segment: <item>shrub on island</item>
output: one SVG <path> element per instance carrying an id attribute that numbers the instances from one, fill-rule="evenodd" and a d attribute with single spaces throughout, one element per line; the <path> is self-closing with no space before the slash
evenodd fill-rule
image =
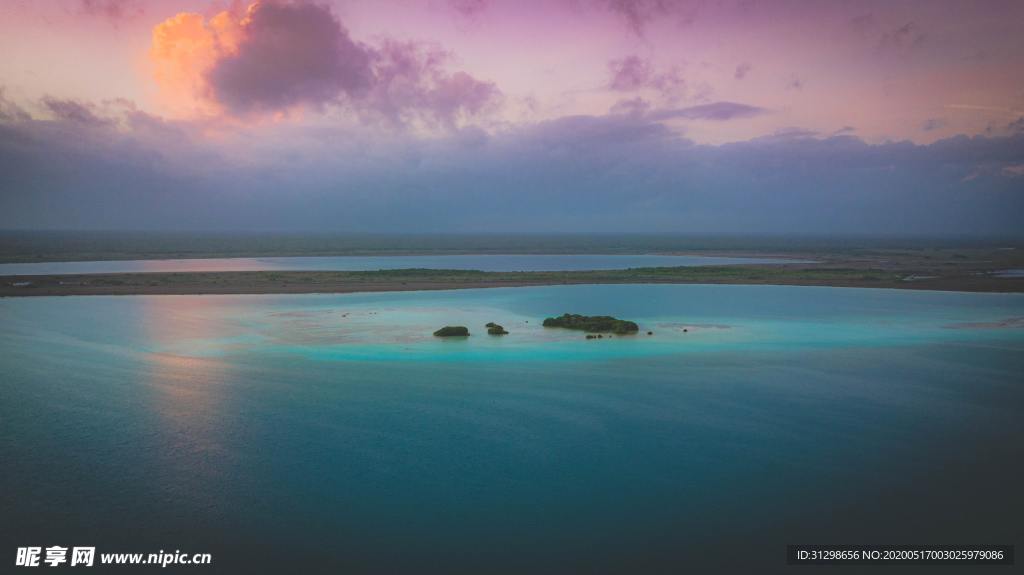
<path id="1" fill-rule="evenodd" d="M 488 335 L 505 335 L 510 333 L 504 329 L 503 326 L 491 322 L 486 324 L 487 330 Z"/>
<path id="2" fill-rule="evenodd" d="M 619 334 L 629 334 L 638 332 L 639 328 L 635 322 L 619 319 L 609 316 L 587 316 L 566 313 L 559 317 L 547 318 L 543 321 L 543 327 L 558 327 L 597 333 L 608 332 Z"/>
<path id="3" fill-rule="evenodd" d="M 433 333 L 434 336 L 441 337 L 466 336 L 470 335 L 468 328 L 464 326 L 445 326 Z"/>

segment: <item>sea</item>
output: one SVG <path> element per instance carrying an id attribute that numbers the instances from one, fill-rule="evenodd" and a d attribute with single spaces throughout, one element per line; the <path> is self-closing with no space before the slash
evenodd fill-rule
<path id="1" fill-rule="evenodd" d="M 171 566 L 167 572 L 494 573 L 775 573 L 809 569 L 784 565 L 787 543 L 1021 544 L 1024 509 L 1024 295 L 814 287 L 694 285 L 576 285 L 472 290 L 326 295 L 82 296 L 0 299 L 0 544 L 11 562 L 17 546 L 95 546 L 98 553 L 211 553 L 213 567 Z M 543 318 L 568 313 L 614 316 L 639 323 L 640 333 L 587 340 L 582 332 L 542 327 Z M 469 338 L 436 338 L 431 332 L 447 324 L 468 326 Z M 489 337 L 485 323 L 499 322 L 510 334 Z"/>

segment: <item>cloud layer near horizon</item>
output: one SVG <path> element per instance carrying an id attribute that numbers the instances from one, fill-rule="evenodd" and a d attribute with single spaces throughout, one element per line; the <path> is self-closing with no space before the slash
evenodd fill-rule
<path id="1" fill-rule="evenodd" d="M 906 142 L 871 145 L 851 136 L 820 137 L 794 130 L 745 142 L 716 146 L 695 144 L 646 115 L 567 116 L 490 134 L 478 129 L 457 130 L 442 138 L 420 139 L 399 135 L 384 143 L 370 133 L 283 124 L 275 127 L 272 147 L 238 133 L 227 143 L 204 136 L 202 126 L 156 118 L 123 102 L 98 105 L 69 101 L 47 101 L 52 119 L 37 119 L 8 101 L 0 101 L 0 227 L 211 229 L 279 229 L 336 231 L 620 231 L 750 233 L 871 233 L 1020 235 L 1019 215 L 1024 212 L 1024 133 L 998 137 L 957 137 L 922 146 Z"/>

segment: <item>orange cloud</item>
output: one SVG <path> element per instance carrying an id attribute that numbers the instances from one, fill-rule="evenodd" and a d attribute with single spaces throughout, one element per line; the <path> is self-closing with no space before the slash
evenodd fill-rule
<path id="1" fill-rule="evenodd" d="M 150 58 L 165 108 L 173 115 L 211 117 L 228 122 L 239 120 L 249 122 L 287 117 L 307 109 L 319 110 L 327 106 L 345 106 L 351 113 L 400 125 L 409 123 L 453 127 L 464 119 L 489 111 L 501 95 L 493 83 L 482 81 L 464 72 L 451 73 L 444 69 L 449 53 L 413 42 L 386 40 L 376 48 L 355 40 L 326 4 L 269 1 L 250 5 L 246 11 L 228 10 L 208 18 L 196 13 L 180 13 L 153 28 Z"/>
<path id="2" fill-rule="evenodd" d="M 197 13 L 180 13 L 156 25 L 152 33 L 152 43 L 149 55 L 155 79 L 161 90 L 162 103 L 176 115 L 210 114 L 217 113 L 221 110 L 213 97 L 207 81 L 207 74 L 219 58 L 236 52 L 242 39 L 247 16 L 240 17 L 228 11 L 223 11 L 208 19 Z M 253 4 L 247 13 L 251 12 L 258 4 Z"/>

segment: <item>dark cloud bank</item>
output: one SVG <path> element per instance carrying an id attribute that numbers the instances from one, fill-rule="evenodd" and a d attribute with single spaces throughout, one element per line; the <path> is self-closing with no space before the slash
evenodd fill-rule
<path id="1" fill-rule="evenodd" d="M 668 129 L 654 113 L 567 117 L 492 134 L 467 128 L 433 140 L 395 136 L 385 145 L 352 129 L 290 127 L 266 140 L 242 138 L 225 148 L 193 135 L 196 130 L 139 112 L 125 102 L 99 105 L 49 99 L 40 104 L 45 120 L 0 97 L 0 228 L 198 229 L 278 229 L 332 231 L 619 231 L 757 233 L 845 233 L 1021 235 L 1020 217 L 1024 212 L 1024 134 L 1010 132 L 1000 137 L 955 137 L 924 146 L 905 142 L 870 145 L 848 134 L 821 138 L 797 129 L 750 141 L 719 146 L 696 145 Z M 756 113 L 740 105 L 721 104 L 688 112 L 702 118 Z"/>

